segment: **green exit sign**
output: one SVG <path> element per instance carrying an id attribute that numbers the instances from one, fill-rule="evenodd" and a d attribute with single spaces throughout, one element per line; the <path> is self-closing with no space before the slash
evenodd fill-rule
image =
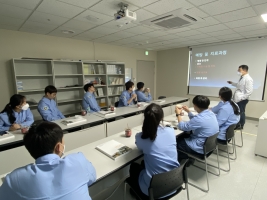
<path id="1" fill-rule="evenodd" d="M 145 51 L 145 55 L 148 56 L 149 54 L 149 52 L 147 51 Z"/>

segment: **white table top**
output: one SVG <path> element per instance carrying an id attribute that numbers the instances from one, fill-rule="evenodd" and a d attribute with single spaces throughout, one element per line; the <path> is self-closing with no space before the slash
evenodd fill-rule
<path id="1" fill-rule="evenodd" d="M 142 128 L 142 125 L 132 128 L 132 136 L 128 138 L 124 136 L 124 132 L 121 132 L 89 144 L 83 146 L 72 150 L 65 153 L 65 155 L 67 155 L 73 153 L 82 152 L 85 156 L 94 166 L 96 170 L 97 174 L 97 180 L 99 180 L 112 173 L 129 164 L 133 161 L 137 159 L 142 156 L 142 152 L 138 150 L 135 144 L 135 134 L 141 132 Z M 110 140 L 115 140 L 133 149 L 131 152 L 126 155 L 119 158 L 115 161 L 110 158 L 99 151 L 95 149 L 95 147 Z M 165 116 L 165 120 L 175 120 L 176 118 L 174 114 L 171 115 L 166 117 Z M 177 135 L 183 132 L 184 131 L 179 130 L 175 130 L 175 134 Z M 188 120 L 188 116 L 183 116 L 183 120 Z M 2 180 L 0 178 L 0 185 L 2 184 Z M 1 175 L 0 177 L 2 177 L 5 175 Z M 102 167 L 105 166 L 107 167 Z"/>
<path id="2" fill-rule="evenodd" d="M 62 129 L 63 130 L 71 129 L 72 128 L 81 126 L 87 124 L 91 124 L 91 123 L 103 121 L 103 118 L 98 116 L 96 116 L 92 114 L 84 116 L 83 117 L 87 119 L 87 121 L 68 126 L 61 123 L 64 119 L 59 119 L 61 120 L 52 121 L 59 125 Z M 3 141 L 0 141 L 0 146 L 2 147 L 10 145 L 15 143 L 22 142 L 23 138 L 24 135 L 22 134 L 20 130 L 16 130 L 18 131 L 14 131 L 10 132 L 15 136 L 15 138 L 7 139 Z"/>
<path id="3" fill-rule="evenodd" d="M 102 117 L 106 119 L 110 119 L 126 115 L 138 112 L 142 112 L 146 107 L 146 106 L 141 105 L 141 107 L 137 107 L 136 105 L 130 105 L 132 106 L 122 107 L 117 108 L 116 107 L 115 114 L 110 115 L 102 116 L 96 113 L 94 114 L 97 116 L 98 116 Z M 168 97 L 164 99 L 159 99 L 165 102 L 160 103 L 156 102 L 157 100 L 152 101 L 148 103 L 140 102 L 142 104 L 148 105 L 152 103 L 156 103 L 162 106 L 175 103 L 178 102 L 186 101 L 189 99 L 185 97 Z"/>

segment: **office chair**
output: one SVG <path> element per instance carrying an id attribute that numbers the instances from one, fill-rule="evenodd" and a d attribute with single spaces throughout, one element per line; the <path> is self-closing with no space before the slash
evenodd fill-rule
<path id="1" fill-rule="evenodd" d="M 204 144 L 203 148 L 204 154 L 202 155 L 191 154 L 178 149 L 179 152 L 182 152 L 186 154 L 190 157 L 199 161 L 203 163 L 205 163 L 205 167 L 207 184 L 207 189 L 200 188 L 200 187 L 191 183 L 187 183 L 194 187 L 204 192 L 208 192 L 209 191 L 208 172 L 213 174 L 217 176 L 220 176 L 220 169 L 218 152 L 217 139 L 218 133 L 215 134 L 207 138 Z M 208 165 L 214 167 L 213 165 L 209 165 L 207 162 L 207 158 L 211 155 L 214 150 L 217 150 L 217 159 L 218 167 L 216 166 L 217 170 L 218 168 L 218 174 L 213 173 L 215 172 L 208 171 L 207 166 Z M 204 170 L 204 169 L 195 165 L 192 165 L 202 170 Z"/>
<path id="2" fill-rule="evenodd" d="M 226 172 L 229 172 L 230 170 L 230 159 L 232 160 L 236 160 L 237 156 L 236 150 L 235 139 L 235 130 L 234 130 L 236 126 L 236 124 L 233 124 L 229 126 L 226 132 L 226 141 L 224 142 L 223 142 L 219 140 L 217 140 L 217 143 L 220 145 L 226 146 L 227 147 L 227 151 L 226 151 L 219 149 L 219 150 L 227 153 L 227 156 L 223 155 L 219 155 L 226 158 L 228 158 L 228 167 L 229 165 L 228 169 L 224 169 L 220 168 L 222 170 Z M 233 158 L 230 157 L 229 152 L 228 146 L 229 146 L 227 141 L 229 141 L 229 140 L 233 140 L 232 141 L 233 154 L 235 154 L 235 157 Z"/>
<path id="3" fill-rule="evenodd" d="M 118 101 L 116 102 L 115 103 L 115 107 L 118 107 L 119 101 Z"/>
<path id="4" fill-rule="evenodd" d="M 144 195 L 138 186 L 138 188 L 135 188 L 135 185 L 130 178 L 127 178 L 124 183 L 125 183 L 124 192 L 124 199 L 126 200 L 126 193 L 127 185 L 129 185 L 139 199 L 144 200 L 157 200 L 155 199 L 165 200 L 169 199 L 175 196 L 183 190 L 187 190 L 187 199 L 189 200 L 188 181 L 187 182 L 186 164 L 188 160 L 189 159 L 186 159 L 181 162 L 179 167 L 167 172 L 154 175 L 152 177 L 148 191 L 149 195 L 149 196 Z M 159 197 L 165 196 L 171 192 L 176 191 L 172 194 L 167 196 L 168 197 L 161 198 Z M 182 187 L 183 184 L 185 184 L 185 188 Z"/>
<path id="5" fill-rule="evenodd" d="M 241 135 L 241 145 L 240 145 L 234 144 L 239 147 L 243 147 L 243 134 L 242 136 L 243 127 L 242 129 L 240 124 L 237 124 L 237 129 L 236 127 L 235 131 L 240 131 Z M 230 154 L 231 154 L 231 153 L 230 152 Z"/>

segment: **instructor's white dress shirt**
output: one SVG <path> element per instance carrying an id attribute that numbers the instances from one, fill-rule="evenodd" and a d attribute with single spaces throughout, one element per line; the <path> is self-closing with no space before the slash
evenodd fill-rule
<path id="1" fill-rule="evenodd" d="M 239 102 L 243 100 L 249 99 L 249 96 L 252 94 L 253 90 L 253 80 L 249 74 L 248 74 L 241 76 L 241 77 L 238 83 L 233 83 L 231 84 L 237 88 L 234 94 L 233 99 L 235 102 Z"/>

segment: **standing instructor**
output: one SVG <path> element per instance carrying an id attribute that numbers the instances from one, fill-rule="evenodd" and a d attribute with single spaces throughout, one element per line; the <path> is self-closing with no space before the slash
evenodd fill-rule
<path id="1" fill-rule="evenodd" d="M 238 105 L 240 109 L 240 119 L 238 129 L 243 129 L 243 127 L 245 123 L 245 111 L 246 105 L 248 102 L 249 96 L 252 94 L 253 90 L 253 80 L 249 74 L 248 73 L 248 66 L 246 65 L 240 65 L 238 69 L 238 74 L 241 76 L 237 84 L 231 81 L 226 81 L 230 84 L 231 84 L 236 87 L 236 91 L 234 92 L 233 99 Z"/>

